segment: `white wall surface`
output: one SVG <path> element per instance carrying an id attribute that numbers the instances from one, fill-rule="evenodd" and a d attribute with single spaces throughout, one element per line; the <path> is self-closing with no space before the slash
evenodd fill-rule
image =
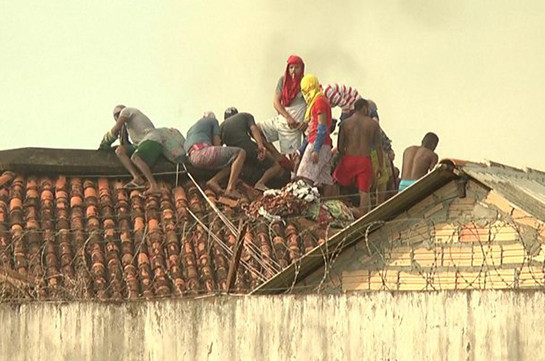
<path id="1" fill-rule="evenodd" d="M 544 292 L 474 291 L 445 293 L 376 293 L 335 295 L 232 297 L 216 297 L 194 300 L 171 300 L 114 304 L 96 303 L 34 303 L 18 305 L 0 304 L 0 322 L 2 329 L 0 340 L 0 360 L 109 360 L 224 360 L 430 360 L 543 360 L 544 315 L 545 296 Z"/>

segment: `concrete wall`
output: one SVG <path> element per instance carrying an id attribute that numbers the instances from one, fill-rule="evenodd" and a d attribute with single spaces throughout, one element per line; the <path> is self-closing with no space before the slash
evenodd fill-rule
<path id="1" fill-rule="evenodd" d="M 542 344 L 545 333 L 544 292 L 488 291 L 457 292 L 359 293 L 332 295 L 238 297 L 214 297 L 202 299 L 111 304 L 101 303 L 35 303 L 18 305 L 0 304 L 0 323 L 2 330 L 0 341 L 0 360 L 16 361 L 21 360 L 224 360 L 440 360 L 543 360 Z"/>

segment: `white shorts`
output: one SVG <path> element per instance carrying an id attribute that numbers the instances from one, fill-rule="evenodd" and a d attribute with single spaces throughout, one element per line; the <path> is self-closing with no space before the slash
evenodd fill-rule
<path id="1" fill-rule="evenodd" d="M 259 122 L 258 125 L 262 131 L 267 141 L 271 143 L 275 141 L 279 141 L 280 147 L 280 152 L 283 154 L 292 154 L 300 147 L 302 138 L 302 132 L 297 129 L 293 129 L 288 126 L 287 121 L 283 116 L 278 115 L 269 119 Z"/>
<path id="2" fill-rule="evenodd" d="M 327 185 L 333 185 L 333 178 L 331 174 L 331 145 L 323 145 L 320 149 L 318 163 L 313 163 L 311 157 L 314 145 L 313 143 L 309 143 L 303 155 L 297 172 L 297 176 L 306 178 L 314 182 L 314 186 Z"/>

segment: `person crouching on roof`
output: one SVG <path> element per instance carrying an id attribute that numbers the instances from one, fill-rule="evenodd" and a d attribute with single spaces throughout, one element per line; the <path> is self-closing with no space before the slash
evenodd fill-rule
<path id="1" fill-rule="evenodd" d="M 155 127 L 151 120 L 139 110 L 135 108 L 127 107 L 123 105 L 117 105 L 113 111 L 113 116 L 116 123 L 104 136 L 100 144 L 99 149 L 110 149 L 112 143 L 114 143 L 122 133 L 122 128 L 125 128 L 133 144 L 129 143 L 127 136 L 121 136 L 121 144 L 114 150 L 123 165 L 134 178 L 124 186 L 127 189 L 144 189 L 144 180 L 138 172 L 139 169 L 151 185 L 145 194 L 159 193 L 160 190 L 152 174 L 150 169 L 156 162 L 163 151 L 161 143 L 151 139 L 149 136 L 154 133 Z"/>
<path id="2" fill-rule="evenodd" d="M 221 142 L 219 122 L 213 113 L 207 112 L 204 116 L 195 123 L 188 131 L 184 146 L 188 156 L 188 160 L 194 167 L 209 170 L 220 170 L 207 183 L 208 187 L 220 195 L 223 191 L 219 183 L 229 176 L 228 183 L 224 194 L 228 197 L 236 199 L 240 198 L 241 194 L 237 191 L 235 186 L 240 174 L 246 157 L 246 153 L 242 148 L 227 146 L 223 147 Z"/>
<path id="3" fill-rule="evenodd" d="M 330 135 L 330 130 L 332 122 L 331 107 L 329 102 L 322 92 L 317 77 L 311 74 L 306 74 L 301 81 L 301 90 L 307 105 L 307 109 L 305 114 L 305 118 L 309 123 L 308 139 L 309 143 L 304 152 L 297 173 L 297 177 L 301 177 L 311 185 L 323 187 L 323 195 L 330 196 L 333 192 L 333 179 L 331 175 L 331 155 L 332 141 Z"/>

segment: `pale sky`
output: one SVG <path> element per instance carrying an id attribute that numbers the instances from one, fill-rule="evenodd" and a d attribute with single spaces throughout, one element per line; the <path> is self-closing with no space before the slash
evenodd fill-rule
<path id="1" fill-rule="evenodd" d="M 401 166 L 401 154 L 408 145 L 419 144 L 426 131 L 435 131 L 441 139 L 437 150 L 440 157 L 478 161 L 491 160 L 519 167 L 529 167 L 545 170 L 542 138 L 545 134 L 545 1 L 470 0 L 310 1 L 276 0 L 136 1 L 120 0 L 98 1 L 78 0 L 0 0 L 0 121 L 2 132 L 0 149 L 37 147 L 96 149 L 103 135 L 113 125 L 112 108 L 119 103 L 139 108 L 158 126 L 178 127 L 183 133 L 208 109 L 220 116 L 228 105 L 253 114 L 259 121 L 275 114 L 272 104 L 273 91 L 289 54 L 298 54 L 305 60 L 307 73 L 315 73 L 323 84 L 338 82 L 353 86 L 365 97 L 375 100 L 379 107 L 381 124 L 392 140 L 397 155 L 396 164 Z"/>

